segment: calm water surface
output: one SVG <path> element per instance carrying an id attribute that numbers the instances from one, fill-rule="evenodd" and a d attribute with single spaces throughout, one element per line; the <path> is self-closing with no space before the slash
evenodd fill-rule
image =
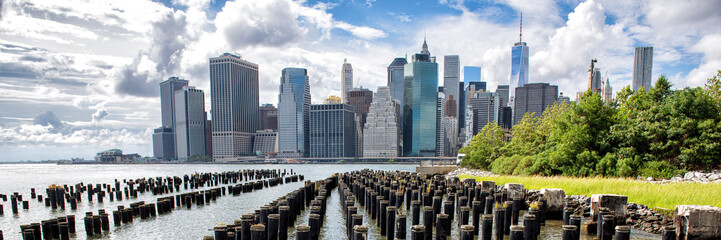
<path id="1" fill-rule="evenodd" d="M 77 210 L 70 210 L 68 203 L 65 210 L 53 210 L 30 198 L 30 188 L 35 188 L 37 194 L 45 195 L 45 188 L 51 184 L 66 185 L 73 185 L 77 183 L 110 184 L 116 180 L 172 176 L 181 176 L 192 173 L 234 171 L 245 169 L 292 169 L 297 173 L 305 175 L 305 179 L 313 181 L 327 178 L 333 174 L 364 169 L 414 171 L 416 165 L 351 164 L 305 165 L 181 165 L 65 165 L 43 164 L 0 164 L 0 194 L 9 195 L 16 191 L 23 196 L 23 200 L 30 199 L 30 211 L 22 210 L 21 205 L 17 216 L 11 213 L 9 196 L 7 202 L 0 202 L 3 206 L 5 214 L 0 217 L 0 229 L 6 239 L 21 239 L 19 226 L 61 216 L 76 215 L 76 239 L 87 239 L 82 222 L 85 212 L 91 211 L 97 214 L 97 209 L 105 209 L 107 213 L 117 209 L 118 204 L 125 206 L 138 201 L 155 202 L 157 197 L 147 192 L 135 199 L 111 202 L 106 198 L 104 203 L 88 202 L 85 194 Z M 226 195 L 218 198 L 216 202 L 202 206 L 193 205 L 193 209 L 176 208 L 173 212 L 145 220 L 135 218 L 133 223 L 117 227 L 112 226 L 111 215 L 111 231 L 93 239 L 199 239 L 206 235 L 212 235 L 211 227 L 224 223 L 231 223 L 243 214 L 250 213 L 261 206 L 302 186 L 303 182 L 296 182 L 242 194 L 238 196 Z M 335 188 L 329 197 L 326 217 L 321 233 L 322 239 L 343 239 L 346 234 L 338 192 Z M 561 221 L 549 221 L 543 229 L 539 239 L 560 239 L 561 229 Z M 369 226 L 369 239 L 386 239 L 379 236 L 375 221 L 370 219 L 363 207 L 359 207 L 359 213 L 364 215 L 363 223 Z M 660 239 L 660 236 L 634 231 L 631 239 Z M 307 224 L 309 210 L 300 215 L 295 224 Z M 458 239 L 458 229 L 453 221 L 452 239 Z M 289 232 L 289 239 L 295 239 L 295 234 L 292 228 Z M 410 213 L 406 213 L 409 228 L 411 218 Z M 407 229 L 408 239 L 411 230 Z M 594 239 L 585 236 L 581 239 Z"/>

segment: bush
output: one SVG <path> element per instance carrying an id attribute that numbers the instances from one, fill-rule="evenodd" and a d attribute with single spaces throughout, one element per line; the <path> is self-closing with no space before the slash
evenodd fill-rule
<path id="1" fill-rule="evenodd" d="M 675 176 L 684 172 L 684 171 L 678 169 L 674 166 L 664 161 L 651 161 L 645 163 L 643 168 L 640 170 L 640 174 L 645 177 L 661 178 L 665 179 L 669 179 Z"/>
<path id="2" fill-rule="evenodd" d="M 491 171 L 492 172 L 498 174 L 513 174 L 518 165 L 522 158 L 522 157 L 518 155 L 514 155 L 510 157 L 501 157 L 492 162 L 491 167 L 490 165 Z"/>

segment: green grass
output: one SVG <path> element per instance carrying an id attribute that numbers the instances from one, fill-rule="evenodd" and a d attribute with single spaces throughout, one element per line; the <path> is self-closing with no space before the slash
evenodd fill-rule
<path id="1" fill-rule="evenodd" d="M 563 189 L 566 195 L 585 195 L 590 196 L 594 194 L 616 194 L 628 196 L 630 202 L 647 205 L 651 208 L 656 207 L 670 209 L 674 209 L 676 205 L 709 205 L 721 207 L 721 183 L 683 183 L 655 184 L 643 181 L 639 181 L 631 179 L 594 177 L 588 178 L 564 177 L 506 176 L 507 175 L 497 176 L 476 177 L 462 173 L 459 178 L 474 178 L 478 181 L 486 180 L 493 181 L 498 185 L 509 183 L 518 183 L 523 184 L 526 189 L 557 188 Z"/>

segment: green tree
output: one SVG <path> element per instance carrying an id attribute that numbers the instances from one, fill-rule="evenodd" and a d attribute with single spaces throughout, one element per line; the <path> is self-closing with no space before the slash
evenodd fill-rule
<path id="1" fill-rule="evenodd" d="M 483 127 L 472 139 L 469 146 L 463 148 L 458 152 L 466 154 L 466 158 L 465 156 L 460 165 L 475 168 L 488 169 L 488 167 L 492 161 L 501 155 L 500 150 L 505 144 L 503 129 L 495 123 L 493 122 Z"/>

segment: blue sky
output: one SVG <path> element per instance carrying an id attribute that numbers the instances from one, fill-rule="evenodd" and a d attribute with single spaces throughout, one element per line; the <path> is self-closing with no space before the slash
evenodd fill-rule
<path id="1" fill-rule="evenodd" d="M 317 103 L 329 95 L 338 95 L 340 88 L 340 70 L 344 58 L 353 64 L 355 84 L 373 90 L 386 83 L 386 67 L 394 58 L 418 52 L 425 35 L 432 55 L 438 56 L 441 73 L 443 55 L 459 55 L 463 66 L 481 66 L 483 79 L 491 92 L 499 84 L 508 84 L 511 46 L 518 40 L 519 16 L 523 12 L 523 39 L 530 48 L 530 82 L 547 82 L 559 86 L 560 91 L 573 98 L 576 92 L 586 89 L 589 60 L 594 58 L 616 92 L 631 82 L 634 46 L 649 45 L 654 47 L 653 78 L 665 74 L 677 88 L 700 86 L 721 67 L 721 1 L 692 0 L 686 1 L 664 0 L 598 0 L 588 1 L 566 0 L 446 0 L 426 1 L 368 0 L 350 1 L 239 0 L 227 1 L 199 0 L 169 0 L 161 2 L 146 0 L 96 0 L 88 2 L 75 0 L 31 1 L 25 0 L 4 0 L 0 6 L 0 139 L 1 161 L 56 159 L 75 157 L 89 158 L 99 151 L 115 147 L 145 156 L 152 156 L 151 133 L 160 123 L 158 83 L 171 76 L 188 79 L 190 84 L 206 91 L 206 111 L 210 108 L 207 59 L 229 51 L 260 65 L 260 102 L 276 104 L 280 71 L 286 67 L 306 67 L 310 74 L 312 101 Z"/>

